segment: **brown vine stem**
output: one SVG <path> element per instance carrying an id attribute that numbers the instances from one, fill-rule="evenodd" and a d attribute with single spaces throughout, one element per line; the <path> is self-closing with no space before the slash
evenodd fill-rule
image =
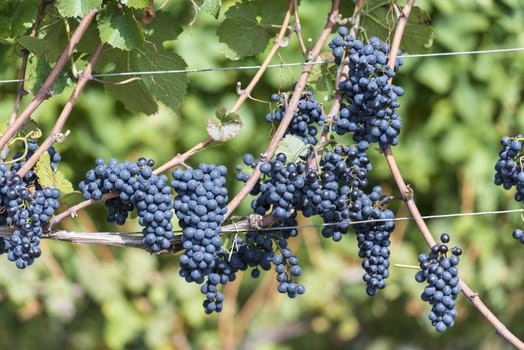
<path id="1" fill-rule="evenodd" d="M 189 150 L 182 154 L 179 154 L 172 158 L 171 160 L 154 170 L 154 173 L 158 175 L 167 170 L 178 165 L 182 164 L 189 158 L 193 155 L 204 149 L 208 145 L 214 141 L 211 137 L 207 137 L 206 139 L 200 142 Z"/>
<path id="2" fill-rule="evenodd" d="M 280 47 L 282 43 L 290 21 L 292 8 L 293 4 L 293 0 L 290 0 L 288 9 L 283 20 L 280 31 L 270 51 L 260 67 L 246 88 L 242 90 L 239 97 L 230 111 L 232 113 L 236 113 L 244 102 L 250 97 L 252 91 L 257 84 Z M 156 169 L 154 173 L 159 174 L 172 168 L 184 163 L 189 157 L 205 148 L 208 145 L 214 141 L 210 136 L 183 154 L 175 156 L 172 159 Z"/>
<path id="3" fill-rule="evenodd" d="M 76 86 L 58 118 L 50 134 L 42 143 L 34 153 L 25 163 L 21 169 L 17 172 L 21 177 L 35 165 L 38 161 L 43 153 L 47 151 L 50 146 L 54 143 L 57 136 L 61 134 L 63 128 L 80 94 L 83 90 L 89 80 L 91 80 L 93 69 L 101 54 L 104 46 L 102 42 L 97 48 L 87 65 L 84 71 L 81 72 Z"/>
<path id="4" fill-rule="evenodd" d="M 30 53 L 28 49 L 22 48 L 22 58 L 19 75 L 20 82 L 18 83 L 16 100 L 10 120 L 8 124 L 8 127 L 12 125 L 16 119 L 20 108 L 23 96 L 26 94 L 25 87 L 25 78 L 28 59 Z M 29 34 L 30 37 L 34 37 L 36 34 L 42 18 L 45 8 L 49 4 L 49 0 L 41 0 L 36 18 L 34 23 Z"/>
<path id="5" fill-rule="evenodd" d="M 293 29 L 296 34 L 297 38 L 302 54 L 303 54 L 305 58 L 307 54 L 307 49 L 301 34 L 301 27 L 299 15 L 298 10 L 298 0 L 293 0 L 294 12 L 294 18 L 295 22 L 293 28 Z"/>
<path id="6" fill-rule="evenodd" d="M 33 99 L 16 120 L 5 132 L 0 139 L 0 149 L 4 148 L 8 142 L 22 126 L 23 124 L 45 99 L 49 98 L 51 89 L 59 74 L 68 61 L 74 50 L 74 49 L 87 30 L 89 26 L 94 19 L 98 12 L 96 9 L 90 12 L 83 18 L 57 62 L 42 86 Z"/>
<path id="7" fill-rule="evenodd" d="M 263 158 L 270 159 L 276 150 L 279 142 L 283 137 L 297 107 L 299 100 L 307 82 L 307 80 L 312 69 L 313 65 L 305 65 L 296 84 L 295 88 L 285 113 L 269 145 L 263 155 Z M 333 0 L 328 20 L 319 38 L 309 55 L 309 60 L 315 60 L 319 55 L 331 31 L 339 16 L 339 6 L 340 0 Z M 259 165 L 257 166 L 246 183 L 233 199 L 228 203 L 228 210 L 224 217 L 226 220 L 249 193 L 257 181 L 260 175 Z M 291 7 L 288 11 L 291 12 Z"/>
<path id="8" fill-rule="evenodd" d="M 275 41 L 268 54 L 248 85 L 243 91 L 240 95 L 235 104 L 231 109 L 230 113 L 236 113 L 244 102 L 248 99 L 252 91 L 258 83 L 273 58 L 283 43 L 290 21 L 293 8 L 293 0 L 289 0 L 288 8 L 284 17 L 281 27 L 280 31 Z"/>
<path id="9" fill-rule="evenodd" d="M 430 247 L 436 244 L 436 243 L 418 208 L 413 198 L 412 191 L 405 183 L 392 152 L 391 147 L 387 147 L 384 151 L 385 158 L 399 190 L 404 200 L 409 211 L 426 242 Z M 483 302 L 478 295 L 469 286 L 461 277 L 460 282 L 462 292 L 484 317 L 495 329 L 499 335 L 518 349 L 524 349 L 524 343 L 509 330 L 493 313 Z M 415 0 L 409 0 L 402 10 L 395 32 L 389 56 L 389 66 L 394 69 L 396 59 L 400 44 L 410 12 L 414 4 Z"/>

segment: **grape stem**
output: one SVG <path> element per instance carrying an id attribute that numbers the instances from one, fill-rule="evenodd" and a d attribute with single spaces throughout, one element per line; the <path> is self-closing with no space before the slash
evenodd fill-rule
<path id="1" fill-rule="evenodd" d="M 57 62 L 42 86 L 33 99 L 19 116 L 0 138 L 0 149 L 4 148 L 8 142 L 22 126 L 23 124 L 40 105 L 45 100 L 50 97 L 53 85 L 62 70 L 70 58 L 76 46 L 85 33 L 99 11 L 95 9 L 84 16 Z"/>
<path id="2" fill-rule="evenodd" d="M 8 126 L 9 127 L 14 123 L 18 114 L 21 104 L 23 98 L 27 93 L 25 89 L 25 78 L 28 60 L 30 52 L 28 49 L 23 48 L 21 51 L 22 60 L 21 61 L 19 76 L 20 82 L 18 83 L 16 100 Z M 29 34 L 30 37 L 35 37 L 41 22 L 46 6 L 50 3 L 46 0 L 42 0 L 39 6 L 38 12 L 33 25 Z"/>
<path id="3" fill-rule="evenodd" d="M 278 144 L 283 137 L 288 127 L 295 112 L 302 93 L 306 85 L 310 73 L 312 69 L 313 65 L 305 65 L 296 84 L 285 114 L 282 119 L 266 150 L 263 155 L 263 159 L 271 159 L 277 148 Z M 309 60 L 315 60 L 319 55 L 323 47 L 337 20 L 339 13 L 339 0 L 333 0 L 328 20 L 319 38 L 309 55 Z M 259 178 L 260 174 L 259 166 L 260 162 L 258 163 L 250 177 L 242 188 L 228 205 L 228 210 L 224 217 L 226 220 L 238 206 L 247 196 Z M 290 7 L 288 10 L 288 16 L 291 12 L 291 8 L 293 1 L 290 1 Z"/>
<path id="4" fill-rule="evenodd" d="M 281 46 L 289 24 L 291 16 L 291 12 L 293 4 L 293 0 L 289 0 L 289 7 L 283 20 L 280 31 L 270 51 L 248 85 L 245 89 L 240 90 L 239 97 L 230 111 L 230 113 L 237 113 L 239 109 L 246 100 L 249 99 L 253 90 L 258 83 L 273 58 Z M 181 155 L 180 154 L 172 158 L 172 159 L 156 169 L 155 169 L 154 173 L 159 174 L 172 168 L 183 164 L 189 157 L 202 150 L 208 145 L 214 141 L 211 137 L 207 137 L 206 139 L 200 142 L 188 151 Z"/>
<path id="5" fill-rule="evenodd" d="M 393 154 L 391 147 L 389 146 L 384 151 L 385 158 L 399 190 L 410 213 L 414 219 L 417 226 L 428 246 L 431 247 L 436 243 L 417 206 L 413 198 L 411 189 L 406 184 L 400 172 Z M 460 284 L 462 292 L 494 328 L 499 335 L 518 349 L 524 349 L 524 343 L 510 331 L 506 327 L 481 300 L 477 293 L 472 290 L 462 278 L 460 278 Z M 416 0 L 408 0 L 401 12 L 395 32 L 389 55 L 389 66 L 394 69 L 396 59 L 400 44 L 409 15 Z"/>
<path id="6" fill-rule="evenodd" d="M 83 90 L 87 83 L 92 77 L 92 71 L 103 50 L 104 44 L 100 43 L 84 70 L 80 73 L 78 81 L 71 95 L 58 118 L 49 136 L 45 139 L 34 153 L 25 163 L 21 169 L 16 173 L 20 176 L 23 177 L 26 172 L 33 168 L 40 158 L 42 154 L 46 152 L 52 145 L 55 141 L 55 137 L 61 133 L 64 126 L 71 113 L 76 102 L 80 94 Z"/>

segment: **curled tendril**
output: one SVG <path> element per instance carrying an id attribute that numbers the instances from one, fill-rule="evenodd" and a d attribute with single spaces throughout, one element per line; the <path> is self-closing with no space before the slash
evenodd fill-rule
<path id="1" fill-rule="evenodd" d="M 26 134 L 23 136 L 18 136 L 11 139 L 8 144 L 10 146 L 16 143 L 17 142 L 22 142 L 23 144 L 23 151 L 21 155 L 20 156 L 13 159 L 12 160 L 4 161 L 5 164 L 10 164 L 22 161 L 26 158 L 28 150 L 28 140 L 34 140 L 39 138 L 43 135 L 42 131 L 38 128 L 37 128 L 30 131 Z"/>
<path id="2" fill-rule="evenodd" d="M 38 128 L 37 128 L 33 130 L 32 130 L 25 135 L 25 138 L 28 139 L 39 139 L 43 135 L 42 131 Z"/>

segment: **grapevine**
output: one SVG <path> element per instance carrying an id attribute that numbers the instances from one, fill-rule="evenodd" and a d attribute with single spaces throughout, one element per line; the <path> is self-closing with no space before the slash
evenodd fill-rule
<path id="1" fill-rule="evenodd" d="M 404 63 L 400 43 L 407 26 L 413 32 L 432 24 L 411 0 L 402 9 L 394 2 L 378 6 L 357 0 L 353 14 L 340 13 L 340 0 L 332 0 L 329 16 L 316 41 L 302 39 L 298 1 L 291 0 L 277 11 L 260 0 L 244 0 L 229 5 L 217 29 L 218 40 L 228 47 L 228 55 L 239 60 L 266 52 L 265 59 L 244 90 L 242 81 L 236 84 L 237 99 L 230 108 L 218 107 L 206 126 L 207 135 L 193 146 L 156 166 L 154 160 L 129 154 L 127 160 L 97 158 L 78 184 L 72 184 L 64 175 L 76 170 L 62 167 L 71 155 L 58 145 L 79 134 L 64 128 L 81 122 L 71 112 L 88 83 L 104 84 L 109 94 L 121 101 L 125 109 L 151 114 L 164 114 L 163 108 L 181 112 L 170 122 L 179 127 L 188 110 L 180 107 L 189 85 L 185 59 L 176 52 L 179 44 L 172 44 L 179 32 L 170 13 L 152 2 L 83 2 L 73 3 L 42 1 L 30 28 L 13 38 L 0 36 L 1 43 L 20 45 L 22 63 L 16 103 L 6 130 L 0 135 L 0 252 L 19 269 L 27 268 L 43 255 L 57 276 L 67 276 L 40 242 L 44 239 L 139 248 L 151 254 L 176 255 L 179 282 L 200 289 L 205 314 L 220 313 L 223 330 L 235 322 L 235 298 L 252 306 L 234 281 L 249 277 L 269 281 L 261 275 L 271 273 L 274 290 L 292 299 L 314 290 L 306 282 L 310 265 L 319 264 L 310 248 L 335 242 L 340 250 L 353 243 L 356 254 L 348 259 L 361 262 L 360 292 L 378 299 L 391 296 L 381 292 L 389 286 L 394 259 L 400 259 L 394 243 L 405 235 L 398 232 L 396 204 L 402 200 L 430 250 L 419 256 L 415 282 L 426 284 L 419 298 L 432 306 L 427 317 L 437 333 L 448 331 L 462 320 L 455 304 L 461 291 L 503 338 L 520 349 L 524 344 L 503 325 L 459 275 L 458 266 L 462 248 L 448 248 L 449 234 L 440 234 L 440 243 L 436 243 L 415 202 L 412 187 L 404 182 L 391 148 L 402 145 L 401 130 L 412 121 L 402 119 L 399 111 L 404 89 L 396 83 Z M 266 149 L 254 142 L 234 171 L 229 167 L 234 161 L 197 161 L 195 154 L 223 146 L 242 133 L 241 107 L 249 105 L 257 111 L 249 122 L 271 131 Z M 524 138 L 520 135 L 502 137 L 499 158 L 495 164 L 494 184 L 514 192 L 515 202 L 524 203 Z M 293 40 L 297 40 L 306 64 L 287 86 L 282 83 L 266 101 L 258 96 L 257 85 L 273 59 L 281 55 Z M 108 227 L 116 226 L 123 232 L 87 233 L 79 241 L 66 227 L 85 218 L 82 209 L 99 204 Z M 70 96 L 49 129 L 31 118 L 45 100 L 61 92 L 64 84 L 72 87 Z M 205 0 L 191 3 L 195 12 L 191 25 L 196 23 L 203 10 L 219 19 L 221 2 Z M 383 154 L 399 193 L 376 175 L 376 154 Z M 304 223 L 320 226 L 317 235 L 328 240 L 314 245 L 302 228 Z M 42 44 L 57 32 L 67 45 L 58 53 Z M 320 66 L 321 78 L 328 81 L 328 92 L 320 95 L 320 83 L 313 78 L 314 66 Z M 377 11 L 385 11 L 386 32 L 370 24 L 370 19 L 376 20 Z M 524 229 L 514 228 L 512 238 L 524 244 Z M 222 347 L 235 348 L 234 332 L 230 332 Z M 186 142 L 161 136 L 162 146 Z M 35 95 L 29 103 L 21 104 L 27 88 Z M 137 77 L 121 80 L 119 75 L 135 70 Z M 417 45 L 428 46 L 433 38 L 424 36 Z M 417 11 L 414 22 L 407 21 L 412 10 Z M 136 222 L 140 232 L 126 232 Z M 146 302 L 155 294 L 143 291 Z M 240 41 L 239 28 L 245 28 Z M 308 242 L 303 250 L 299 242 Z"/>

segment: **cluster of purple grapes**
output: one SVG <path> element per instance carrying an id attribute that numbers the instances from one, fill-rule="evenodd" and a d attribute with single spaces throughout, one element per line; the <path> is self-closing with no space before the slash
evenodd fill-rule
<path id="1" fill-rule="evenodd" d="M 307 91 L 302 94 L 298 103 L 297 108 L 286 131 L 286 134 L 290 134 L 298 137 L 304 141 L 304 143 L 313 145 L 317 144 L 318 141 L 316 136 L 318 132 L 317 125 L 324 125 L 325 116 L 319 103 L 317 102 L 313 93 Z M 287 105 L 286 94 L 274 94 L 270 97 L 272 101 L 277 103 L 277 107 L 272 113 L 268 113 L 265 118 L 267 122 L 280 122 L 285 114 L 287 109 Z"/>
<path id="2" fill-rule="evenodd" d="M 322 228 L 322 236 L 338 241 L 348 232 L 353 221 L 371 220 L 370 222 L 354 225 L 360 249 L 359 255 L 364 259 L 363 265 L 365 272 L 364 279 L 368 286 L 367 291 L 369 295 L 374 295 L 378 289 L 384 288 L 386 279 L 389 275 L 389 236 L 394 227 L 394 213 L 383 208 L 389 197 L 382 194 L 380 187 L 375 187 L 369 196 L 363 190 L 368 184 L 367 174 L 371 169 L 371 165 L 366 153 L 369 145 L 367 141 L 362 141 L 355 145 L 348 146 L 336 145 L 324 150 L 317 169 L 310 167 L 306 161 L 291 162 L 287 160 L 286 155 L 281 153 L 271 160 L 256 160 L 250 155 L 244 155 L 244 163 L 252 168 L 259 166 L 262 176 L 251 190 L 251 194 L 257 197 L 251 201 L 252 207 L 257 215 L 270 215 L 278 224 L 286 220 L 293 220 L 299 211 L 306 217 L 319 215 L 327 225 Z M 282 236 L 264 233 L 253 233 L 252 241 L 261 240 L 254 250 L 248 243 L 246 250 L 252 255 L 258 257 L 251 266 L 261 265 L 263 260 L 273 259 L 273 250 L 277 247 L 282 249 Z M 241 171 L 242 167 L 238 167 L 237 179 L 246 182 L 250 175 Z M 285 275 L 281 275 L 282 281 L 287 282 Z"/>
<path id="3" fill-rule="evenodd" d="M 504 189 L 509 190 L 514 187 L 516 191 L 514 197 L 517 202 L 524 202 L 524 167 L 523 163 L 524 159 L 524 152 L 523 143 L 524 139 L 521 134 L 514 137 L 504 136 L 500 141 L 502 148 L 499 154 L 499 158 L 496 162 L 495 167 L 495 177 L 494 182 L 496 185 L 503 186 Z"/>
<path id="4" fill-rule="evenodd" d="M 383 289 L 386 285 L 386 280 L 389 276 L 389 260 L 390 254 L 389 247 L 391 243 L 390 236 L 395 226 L 394 222 L 395 216 L 391 210 L 383 208 L 387 202 L 389 197 L 383 194 L 380 186 L 374 186 L 370 194 L 366 194 L 362 190 L 358 190 L 351 194 L 350 217 L 354 222 L 353 227 L 356 233 L 359 251 L 359 257 L 363 259 L 362 266 L 365 272 L 363 278 L 367 285 L 366 291 L 368 295 L 372 296 L 376 294 L 379 289 Z"/>
<path id="5" fill-rule="evenodd" d="M 24 268 L 32 264 L 36 258 L 42 254 L 39 245 L 44 227 L 48 224 L 55 211 L 59 206 L 58 199 L 61 193 L 57 188 L 41 187 L 35 174 L 32 170 L 30 175 L 23 178 L 16 174 L 16 171 L 7 168 L 6 164 L 0 163 L 0 206 L 4 209 L 0 215 L 0 223 L 14 228 L 13 233 L 9 236 L 0 238 L 0 253 L 6 253 L 9 260 L 14 262 L 18 268 Z M 30 178 L 31 182 L 26 181 Z"/>
<path id="6" fill-rule="evenodd" d="M 453 326 L 457 313 L 455 306 L 455 301 L 461 290 L 458 270 L 459 256 L 463 253 L 460 248 L 454 247 L 449 250 L 447 244 L 450 240 L 448 233 L 443 233 L 440 237 L 442 244 L 437 244 L 433 246 L 428 254 L 420 254 L 418 258 L 421 270 L 416 273 L 415 278 L 418 283 L 428 282 L 423 291 L 421 297 L 423 301 L 429 302 L 432 307 L 428 317 L 438 332 L 443 332 L 448 328 Z M 447 256 L 450 250 L 451 255 Z"/>
<path id="7" fill-rule="evenodd" d="M 365 140 L 371 143 L 377 142 L 382 149 L 398 144 L 398 138 L 402 125 L 402 121 L 396 110 L 399 106 L 398 97 L 403 95 L 403 89 L 389 82 L 402 62 L 400 58 L 396 60 L 395 71 L 388 66 L 389 45 L 374 37 L 370 37 L 368 45 L 354 38 L 346 27 L 340 27 L 337 35 L 330 41 L 329 45 L 335 57 L 335 62 L 339 64 L 347 64 L 349 68 L 348 79 L 341 81 L 338 88 L 343 92 L 345 102 L 341 107 L 338 115 L 334 117 L 333 130 L 338 134 L 343 135 L 349 132 L 353 132 L 353 139 L 357 142 Z"/>
<path id="8" fill-rule="evenodd" d="M 105 193 L 117 193 L 118 197 L 105 201 L 108 208 L 107 221 L 119 224 L 124 224 L 130 212 L 136 208 L 139 219 L 139 223 L 143 228 L 142 232 L 144 245 L 151 253 L 171 249 L 171 241 L 174 237 L 171 220 L 173 216 L 173 207 L 171 190 L 167 176 L 163 175 L 157 175 L 152 172 L 153 161 L 141 158 L 136 162 L 125 161 L 121 163 L 112 158 L 106 165 L 104 160 L 99 158 L 96 162 L 96 167 L 87 172 L 84 180 L 80 182 L 79 187 L 85 199 L 100 200 Z"/>
<path id="9" fill-rule="evenodd" d="M 174 208 L 180 226 L 183 230 L 182 237 L 182 243 L 185 250 L 180 257 L 180 275 L 188 282 L 202 283 L 201 292 L 207 296 L 203 304 L 206 313 L 218 312 L 222 310 L 223 300 L 223 294 L 218 291 L 218 285 L 223 285 L 234 279 L 237 269 L 231 266 L 226 253 L 223 249 L 220 234 L 228 199 L 225 176 L 227 172 L 226 167 L 206 164 L 200 164 L 198 168 L 185 170 L 175 169 L 172 173 L 173 177 L 172 186 L 176 192 L 174 203 Z"/>
<path id="10" fill-rule="evenodd" d="M 518 202 L 524 202 L 524 153 L 523 136 L 519 134 L 515 137 L 503 136 L 500 141 L 502 148 L 499 153 L 499 157 L 495 164 L 495 172 L 494 181 L 495 185 L 502 186 L 504 189 L 509 190 L 515 187 L 514 199 Z M 520 229 L 515 229 L 512 234 L 512 237 L 518 241 L 524 244 L 524 231 Z"/>

